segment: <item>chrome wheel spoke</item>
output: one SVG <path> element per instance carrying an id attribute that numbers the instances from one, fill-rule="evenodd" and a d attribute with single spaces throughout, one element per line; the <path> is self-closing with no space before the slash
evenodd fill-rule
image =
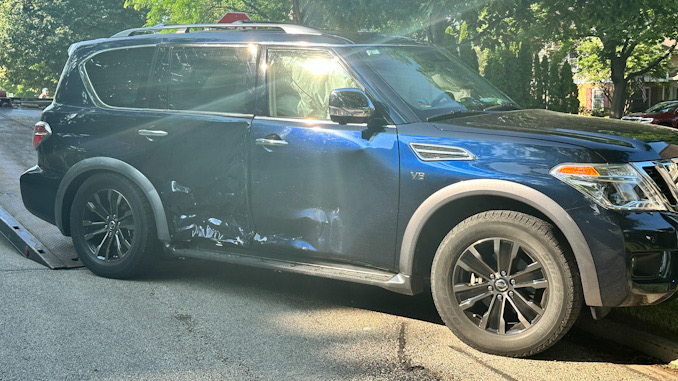
<path id="1" fill-rule="evenodd" d="M 96 206 L 97 210 L 103 211 L 104 215 L 107 217 L 112 215 L 111 211 L 107 209 L 106 208 L 101 201 L 100 197 L 99 196 L 99 192 L 94 195 L 95 204 L 94 205 Z"/>
<path id="2" fill-rule="evenodd" d="M 492 295 L 492 292 L 487 291 L 483 293 L 469 298 L 462 301 L 459 305 L 459 307 L 463 309 L 461 310 L 466 310 L 472 307 L 479 301 L 488 297 Z"/>
<path id="3" fill-rule="evenodd" d="M 487 312 L 487 316 L 486 331 L 488 328 L 495 330 L 500 334 L 506 334 L 506 323 L 504 318 L 504 314 L 506 302 L 504 298 L 499 301 L 499 295 L 497 295 L 494 300 Z"/>
<path id="4" fill-rule="evenodd" d="M 88 209 L 92 212 L 99 216 L 102 220 L 106 220 L 108 217 L 108 215 L 105 210 L 104 210 L 90 201 L 86 204 Z"/>
<path id="5" fill-rule="evenodd" d="M 131 243 L 125 238 L 123 233 L 120 231 L 119 231 L 115 233 L 121 243 L 125 246 L 126 250 L 129 250 L 131 247 Z"/>
<path id="6" fill-rule="evenodd" d="M 489 275 L 495 273 L 493 269 L 484 262 L 480 254 L 475 247 L 471 246 L 462 255 L 458 263 L 459 266 L 470 273 L 474 273 L 481 276 L 485 278 L 489 277 Z"/>
<path id="7" fill-rule="evenodd" d="M 519 308 L 516 305 L 512 298 L 508 298 L 508 300 L 517 316 L 524 328 L 528 328 L 532 325 L 523 314 Z"/>
<path id="8" fill-rule="evenodd" d="M 543 308 L 531 301 L 526 300 L 524 296 L 519 292 L 515 292 L 513 296 L 518 296 L 514 300 L 517 309 L 518 309 L 525 315 L 534 315 L 534 318 L 530 319 L 532 320 L 538 316 L 542 315 L 544 311 Z"/>
<path id="9" fill-rule="evenodd" d="M 464 283 L 460 284 L 453 285 L 453 289 L 455 293 L 469 293 L 473 291 L 477 293 L 481 291 L 482 290 L 486 290 L 487 288 L 487 283 L 473 284 Z"/>
<path id="10" fill-rule="evenodd" d="M 102 239 L 100 243 L 97 247 L 96 252 L 94 253 L 96 257 L 101 257 L 101 251 L 108 240 L 109 242 L 110 235 L 110 231 L 106 233 L 106 234 Z M 108 259 L 107 256 L 106 254 L 106 259 Z"/>
<path id="11" fill-rule="evenodd" d="M 89 240 L 88 241 L 95 237 L 97 235 L 104 233 L 108 230 L 106 227 L 103 228 L 89 233 L 84 236 L 85 240 Z"/>
<path id="12" fill-rule="evenodd" d="M 519 283 L 536 279 L 544 278 L 541 272 L 543 266 L 538 262 L 531 263 L 522 270 L 512 275 L 510 277 L 518 283 Z M 537 271 L 541 271 L 538 274 Z"/>
<path id="13" fill-rule="evenodd" d="M 86 220 L 84 221 L 83 222 L 83 227 L 88 227 L 101 226 L 106 225 L 106 222 L 102 221 L 92 221 Z"/>
<path id="14" fill-rule="evenodd" d="M 523 288 L 528 287 L 538 289 L 543 289 L 548 287 L 548 281 L 545 279 L 539 279 L 531 281 L 520 283 L 516 283 L 513 288 Z"/>
<path id="15" fill-rule="evenodd" d="M 506 274 L 510 274 L 513 262 L 517 255 L 520 248 L 520 245 L 514 242 L 507 241 L 503 241 L 499 239 L 495 239 L 494 248 L 495 254 L 497 258 L 498 270 L 501 273 L 503 270 Z"/>

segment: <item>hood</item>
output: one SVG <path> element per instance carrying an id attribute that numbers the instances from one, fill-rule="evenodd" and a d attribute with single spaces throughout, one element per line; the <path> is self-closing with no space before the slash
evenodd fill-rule
<path id="1" fill-rule="evenodd" d="M 653 160 L 678 156 L 678 130 L 661 126 L 594 117 L 588 117 L 543 110 L 520 110 L 508 112 L 491 113 L 454 118 L 433 123 L 439 129 L 445 131 L 463 131 L 498 135 L 528 137 L 535 139 L 558 142 L 588 148 L 600 155 L 603 160 L 613 163 Z"/>

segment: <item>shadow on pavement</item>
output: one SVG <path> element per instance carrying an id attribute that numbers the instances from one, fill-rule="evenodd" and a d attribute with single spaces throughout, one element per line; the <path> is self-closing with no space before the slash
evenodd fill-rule
<path id="1" fill-rule="evenodd" d="M 299 309 L 315 309 L 327 307 L 345 307 L 362 309 L 442 325 L 444 325 L 435 308 L 430 292 L 414 296 L 401 295 L 374 287 L 308 276 L 192 259 L 163 261 L 152 271 L 143 277 L 143 281 L 173 281 L 184 283 L 201 284 L 226 288 L 245 288 L 276 295 L 279 299 Z M 659 364 L 657 360 L 633 350 L 590 335 L 575 326 L 560 342 L 550 349 L 533 357 L 532 360 L 578 362 L 604 362 L 629 365 L 640 365 Z M 468 347 L 459 348 L 451 346 L 452 350 L 461 351 L 473 357 L 474 350 Z M 583 309 L 581 314 L 588 314 L 587 310 Z"/>

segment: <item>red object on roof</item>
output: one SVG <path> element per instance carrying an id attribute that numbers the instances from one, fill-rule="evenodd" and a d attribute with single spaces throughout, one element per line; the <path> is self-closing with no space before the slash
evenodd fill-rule
<path id="1" fill-rule="evenodd" d="M 247 21 L 251 20 L 247 14 L 242 12 L 229 12 L 224 15 L 218 22 L 219 23 L 232 23 L 236 21 Z"/>

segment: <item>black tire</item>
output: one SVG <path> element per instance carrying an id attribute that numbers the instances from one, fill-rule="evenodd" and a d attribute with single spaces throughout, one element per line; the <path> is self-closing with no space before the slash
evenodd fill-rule
<path id="1" fill-rule="evenodd" d="M 579 275 L 572 255 L 558 242 L 550 225 L 542 220 L 526 214 L 512 211 L 488 211 L 469 217 L 458 225 L 444 238 L 437 251 L 432 265 L 431 280 L 433 297 L 437 308 L 443 320 L 455 335 L 467 344 L 483 352 L 508 356 L 523 357 L 542 352 L 557 342 L 570 328 L 578 316 L 582 303 L 582 294 Z"/>
<path id="2" fill-rule="evenodd" d="M 76 253 L 88 269 L 97 275 L 109 278 L 128 278 L 138 275 L 148 267 L 159 245 L 157 238 L 153 212 L 148 201 L 141 190 L 128 179 L 114 173 L 96 174 L 85 181 L 78 190 L 73 201 L 70 218 L 71 234 Z"/>

